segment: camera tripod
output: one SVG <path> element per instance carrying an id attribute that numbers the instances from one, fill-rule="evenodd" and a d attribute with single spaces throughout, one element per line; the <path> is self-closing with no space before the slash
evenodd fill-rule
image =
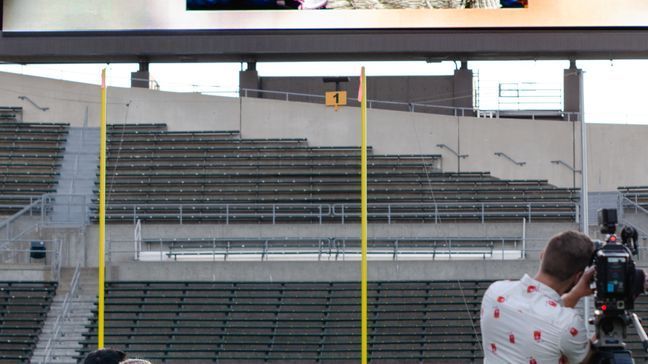
<path id="1" fill-rule="evenodd" d="M 634 327 L 641 341 L 644 350 L 648 353 L 648 337 L 640 322 L 638 316 L 634 313 L 628 313 L 624 311 L 610 315 L 597 310 L 594 321 L 596 329 L 597 339 L 593 344 L 595 352 L 591 363 L 602 364 L 634 364 L 631 352 L 625 348 L 625 344 L 622 339 L 626 336 L 627 325 L 631 323 Z"/>

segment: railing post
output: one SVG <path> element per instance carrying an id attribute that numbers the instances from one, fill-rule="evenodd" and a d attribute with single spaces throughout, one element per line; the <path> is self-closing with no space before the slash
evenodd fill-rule
<path id="1" fill-rule="evenodd" d="M 323 221 L 322 210 L 322 205 L 317 206 L 319 207 L 319 224 L 321 225 Z"/>
<path id="2" fill-rule="evenodd" d="M 387 207 L 388 207 L 388 211 L 387 215 L 388 219 L 388 224 L 391 224 L 391 204 L 388 204 Z"/>
<path id="3" fill-rule="evenodd" d="M 272 224 L 274 225 L 276 222 L 276 214 L 275 210 L 276 206 L 274 203 L 272 206 Z"/>
<path id="4" fill-rule="evenodd" d="M 229 204 L 226 204 L 226 213 L 225 211 L 226 225 L 230 224 L 229 223 Z"/>
<path id="5" fill-rule="evenodd" d="M 485 205 L 482 201 L 481 206 L 481 223 L 484 224 L 485 220 Z"/>
<path id="6" fill-rule="evenodd" d="M 532 211 L 531 204 L 529 203 L 527 204 L 528 208 L 528 221 L 531 222 L 532 220 L 531 215 L 532 217 Z"/>
<path id="7" fill-rule="evenodd" d="M 451 260 L 452 258 L 452 240 L 450 239 L 446 242 L 448 242 L 448 260 Z"/>
<path id="8" fill-rule="evenodd" d="M 436 203 L 434 206 L 435 212 L 434 217 L 435 215 L 435 224 L 438 224 L 438 206 Z"/>
<path id="9" fill-rule="evenodd" d="M 343 203 L 341 206 L 341 223 L 344 224 L 345 224 L 345 206 Z"/>
<path id="10" fill-rule="evenodd" d="M 44 197 L 40 199 L 41 215 L 41 225 L 44 224 L 45 216 L 45 210 L 44 203 L 45 197 Z"/>
<path id="11" fill-rule="evenodd" d="M 576 224 L 580 224 L 580 205 L 578 203 L 574 202 L 575 206 L 575 222 Z"/>
<path id="12" fill-rule="evenodd" d="M 526 259 L 527 254 L 526 253 L 526 219 L 523 219 L 522 239 L 522 259 Z"/>
<path id="13" fill-rule="evenodd" d="M 398 247 L 399 249 L 398 238 L 394 243 L 394 248 L 393 259 L 395 262 L 398 258 Z"/>
<path id="14" fill-rule="evenodd" d="M 133 224 L 136 224 L 137 216 L 136 210 L 136 206 L 134 204 L 133 209 Z"/>
<path id="15" fill-rule="evenodd" d="M 318 261 L 321 261 L 322 249 L 322 241 L 320 238 L 318 241 Z"/>
<path id="16" fill-rule="evenodd" d="M 179 221 L 182 226 L 183 223 L 183 207 L 181 204 L 179 207 Z"/>

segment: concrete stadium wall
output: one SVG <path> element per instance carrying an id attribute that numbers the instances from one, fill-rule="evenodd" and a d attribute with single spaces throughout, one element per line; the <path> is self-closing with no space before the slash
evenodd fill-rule
<path id="1" fill-rule="evenodd" d="M 194 224 L 183 225 L 173 224 L 142 224 L 142 235 L 144 239 L 202 238 L 245 237 L 249 238 L 262 237 L 311 237 L 318 238 L 359 236 L 360 228 L 358 224 L 326 224 L 254 225 L 250 224 L 238 225 Z M 370 224 L 368 231 L 369 237 L 489 237 L 523 237 L 523 227 L 521 223 L 486 223 L 398 224 Z M 125 224 L 108 224 L 106 234 L 108 262 L 112 264 L 121 264 L 132 262 L 134 255 L 134 226 Z M 564 223 L 527 223 L 526 228 L 528 258 L 533 261 L 539 258 L 538 252 L 542 249 L 548 238 L 561 231 L 578 228 L 576 224 Z M 90 225 L 84 232 L 84 238 L 67 240 L 72 248 L 70 262 L 75 262 L 77 258 L 82 259 L 87 267 L 96 267 L 98 252 L 98 225 Z M 154 243 L 152 248 L 157 249 Z"/>
<path id="2" fill-rule="evenodd" d="M 442 155 L 444 171 L 490 171 L 495 177 L 515 179 L 548 179 L 550 183 L 563 187 L 578 186 L 580 177 L 563 166 L 549 163 L 553 160 L 561 160 L 580 169 L 580 126 L 564 121 L 497 119 L 449 116 L 381 110 L 369 110 L 368 141 L 376 153 L 433 153 Z M 359 109 L 351 107 L 343 108 L 338 111 L 316 104 L 247 98 L 241 99 L 125 88 L 110 88 L 108 92 L 109 103 L 108 118 L 111 123 L 139 123 L 166 122 L 171 130 L 241 130 L 243 137 L 307 137 L 311 146 L 327 145 L 338 146 L 359 144 Z M 97 126 L 99 118 L 99 87 L 92 85 L 4 73 L 0 73 L 0 105 L 24 107 L 24 121 L 41 122 L 68 122 L 76 126 L 83 126 L 87 108 L 89 126 Z M 641 156 L 648 155 L 648 126 L 637 125 L 590 124 L 588 128 L 590 191 L 610 191 L 621 185 L 639 185 L 648 183 L 648 170 Z M 446 149 L 437 148 L 436 144 L 445 144 L 469 157 L 460 161 Z M 527 163 L 520 167 L 501 157 L 494 156 L 495 152 L 504 152 L 512 158 Z M 39 105 L 51 109 L 43 112 L 18 96 L 28 96 Z"/>
<path id="3" fill-rule="evenodd" d="M 111 267 L 107 273 L 107 279 L 117 281 L 216 281 L 279 282 L 336 281 L 358 281 L 360 277 L 360 262 L 224 262 L 219 263 L 201 262 L 162 263 L 148 262 L 138 262 Z M 489 279 L 517 279 L 526 273 L 533 274 L 537 271 L 539 261 L 507 261 L 506 265 L 498 261 L 461 261 L 371 262 L 368 266 L 368 281 L 436 280 Z"/>
<path id="4" fill-rule="evenodd" d="M 367 82 L 367 93 L 375 100 L 385 100 L 409 103 L 417 102 L 422 103 L 426 102 L 439 106 L 455 106 L 456 97 L 468 98 L 472 99 L 471 90 L 466 91 L 470 94 L 465 96 L 465 91 L 455 91 L 455 81 L 454 76 L 369 76 Z M 324 83 L 321 77 L 259 77 L 260 89 L 317 95 L 323 95 L 327 91 L 335 91 L 335 83 Z M 348 103 L 357 105 L 356 96 L 358 92 L 359 84 L 358 77 L 350 77 L 348 82 L 340 83 L 340 90 L 347 91 L 348 97 Z M 408 110 L 408 106 L 380 105 L 380 109 Z M 276 95 L 264 93 L 262 98 L 271 99 L 283 99 L 282 95 Z M 437 109 L 436 112 L 452 114 L 452 110 Z M 309 101 L 322 103 L 322 99 L 318 98 Z M 303 100 L 294 97 L 298 102 Z"/>

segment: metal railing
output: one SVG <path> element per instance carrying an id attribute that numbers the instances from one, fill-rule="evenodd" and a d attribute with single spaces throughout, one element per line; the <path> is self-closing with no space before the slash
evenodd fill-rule
<path id="1" fill-rule="evenodd" d="M 642 214 L 648 218 L 648 209 L 641 205 L 638 201 L 638 196 L 634 195 L 634 200 L 628 197 L 628 195 L 619 194 L 618 210 L 620 215 L 618 219 L 627 223 L 629 222 L 625 219 L 625 215 L 628 209 L 634 210 L 634 214 Z M 637 230 L 645 236 L 648 237 L 648 233 L 640 228 L 633 225 Z M 630 197 L 633 197 L 631 194 Z"/>
<path id="2" fill-rule="evenodd" d="M 484 110 L 471 108 L 429 104 L 425 103 L 373 100 L 369 99 L 366 106 L 371 109 L 394 109 L 411 112 L 432 113 L 465 117 L 468 116 L 473 117 L 487 115 L 492 118 L 500 119 L 500 110 Z M 301 101 L 323 103 L 325 99 L 324 95 L 281 91 L 277 91 L 245 88 L 239 89 L 239 97 L 257 97 L 265 95 L 274 96 L 279 99 L 286 101 Z M 561 112 L 562 120 L 571 121 L 580 121 L 580 113 L 570 112 Z M 529 110 L 529 117 L 533 119 L 546 117 L 546 110 Z M 354 106 L 355 104 L 351 99 L 349 105 Z"/>
<path id="3" fill-rule="evenodd" d="M 218 261 L 254 261 L 291 260 L 333 261 L 356 260 L 360 254 L 360 240 L 356 237 L 321 238 L 196 238 L 173 240 L 162 238 L 146 239 L 143 243 L 144 250 L 134 252 L 139 260 L 156 261 L 205 260 Z M 374 237 L 368 239 L 368 253 L 373 259 L 386 260 L 412 259 L 423 260 L 454 259 L 525 259 L 526 237 L 509 237 Z M 109 257 L 108 262 L 112 261 L 112 256 L 124 253 L 124 251 L 109 249 L 107 253 Z M 130 245 L 128 241 L 111 241 L 109 247 L 115 244 Z"/>
<path id="4" fill-rule="evenodd" d="M 16 213 L 1 222 L 0 223 L 0 230 L 4 230 L 3 234 L 5 241 L 11 241 L 17 239 L 35 229 L 39 225 L 35 224 L 28 224 L 28 226 L 23 228 L 16 231 L 15 227 L 20 219 L 25 216 L 40 216 L 40 221 L 43 222 L 46 211 L 44 207 L 44 200 L 42 196 L 40 197 L 17 195 L 4 195 L 2 199 L 29 200 L 29 204 L 25 205 L 18 205 L 14 203 L 8 204 L 0 204 L 0 208 L 11 208 L 9 209 L 21 208 Z"/>
<path id="5" fill-rule="evenodd" d="M 35 239 L 31 240 L 11 240 L 13 241 L 0 240 L 0 263 L 7 264 L 37 264 L 43 266 L 50 267 L 51 274 L 54 280 L 59 280 L 62 263 L 62 252 L 63 244 L 61 240 L 57 239 L 50 240 Z M 44 250 L 33 250 L 31 246 L 32 241 L 44 242 Z M 31 256 L 34 252 L 45 254 L 45 258 L 32 258 Z"/>
<path id="6" fill-rule="evenodd" d="M 37 362 L 40 364 L 48 363 L 52 354 L 54 348 L 54 344 L 59 337 L 64 322 L 69 316 L 71 303 L 75 296 L 79 285 L 80 271 L 81 264 L 79 262 L 76 267 L 70 283 L 70 287 L 68 293 L 66 294 L 63 302 L 61 311 L 57 317 L 54 326 L 54 330 L 48 341 L 42 358 Z"/>
<path id="7" fill-rule="evenodd" d="M 495 152 L 494 155 L 499 157 L 503 157 L 508 160 L 514 164 L 519 166 L 523 166 L 527 164 L 526 163 L 525 161 L 517 161 L 505 153 L 503 152 Z"/>
<path id="8" fill-rule="evenodd" d="M 545 218 L 568 219 L 572 221 L 577 221 L 578 215 L 578 203 L 574 202 L 530 202 L 526 203 L 504 202 L 447 203 L 406 203 L 384 204 L 368 204 L 368 219 L 385 220 L 388 224 L 398 220 L 417 219 L 429 220 L 439 224 L 445 219 L 451 220 L 458 219 L 475 219 L 483 223 L 488 220 L 515 219 L 525 218 L 528 223 L 538 218 Z M 335 204 L 332 208 L 333 216 L 337 217 L 343 224 L 350 218 L 360 218 L 360 204 Z"/>
<path id="9" fill-rule="evenodd" d="M 642 206 L 642 205 L 639 201 L 640 194 L 636 193 L 629 193 L 621 194 L 620 192 L 619 197 L 620 197 L 619 208 L 620 211 L 625 211 L 625 207 L 629 207 L 635 210 L 635 214 L 641 212 L 648 215 L 648 209 Z"/>
<path id="10" fill-rule="evenodd" d="M 134 225 L 139 221 L 171 221 L 179 223 L 202 221 L 219 222 L 227 224 L 235 222 L 255 220 L 275 224 L 286 221 L 308 221 L 321 224 L 325 222 L 339 222 L 343 224 L 360 216 L 360 203 L 330 204 L 158 204 L 108 204 L 107 215 L 108 221 L 132 221 Z M 447 203 L 437 202 L 405 203 L 369 203 L 368 208 L 368 217 L 372 220 L 379 220 L 391 223 L 400 220 L 424 219 L 439 223 L 446 219 L 472 219 L 484 222 L 488 220 L 526 218 L 528 223 L 538 218 L 567 219 L 578 222 L 578 204 L 574 202 L 494 202 L 451 202 Z"/>
<path id="11" fill-rule="evenodd" d="M 0 230 L 4 230 L 3 235 L 5 240 L 10 241 L 21 237 L 39 227 L 54 225 L 73 225 L 80 226 L 85 225 L 88 221 L 88 203 L 86 195 L 76 194 L 58 194 L 48 193 L 40 196 L 22 195 L 1 195 L 0 200 L 29 201 L 29 204 L 9 203 L 0 203 L 0 209 L 20 209 L 8 218 L 0 222 Z M 14 228 L 21 219 L 26 216 L 33 217 L 39 217 L 38 221 L 35 221 L 30 225 L 16 232 Z"/>

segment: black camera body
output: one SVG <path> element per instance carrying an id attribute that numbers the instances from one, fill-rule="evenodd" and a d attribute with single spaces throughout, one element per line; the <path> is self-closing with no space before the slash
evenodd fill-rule
<path id="1" fill-rule="evenodd" d="M 596 289 L 594 318 L 590 321 L 595 325 L 597 338 L 593 345 L 596 350 L 594 363 L 634 363 L 630 351 L 626 350 L 624 340 L 626 336 L 628 325 L 633 324 L 637 330 L 645 348 L 648 349 L 648 340 L 636 314 L 630 312 L 634 307 L 635 298 L 644 291 L 644 271 L 636 268 L 632 256 L 638 253 L 637 245 L 638 235 L 635 229 L 628 227 L 624 227 L 620 238 L 615 235 L 618 224 L 616 210 L 612 209 L 600 209 L 598 213 L 598 223 L 602 234 L 607 234 L 605 242 L 596 242 L 595 250 L 592 260 L 595 270 L 595 285 Z"/>
<path id="2" fill-rule="evenodd" d="M 596 308 L 610 314 L 616 312 L 621 312 L 634 308 L 634 299 L 638 293 L 635 290 L 635 280 L 636 272 L 635 265 L 630 252 L 624 245 L 611 243 L 607 243 L 595 251 L 594 262 L 596 273 L 596 289 L 595 304 Z"/>

